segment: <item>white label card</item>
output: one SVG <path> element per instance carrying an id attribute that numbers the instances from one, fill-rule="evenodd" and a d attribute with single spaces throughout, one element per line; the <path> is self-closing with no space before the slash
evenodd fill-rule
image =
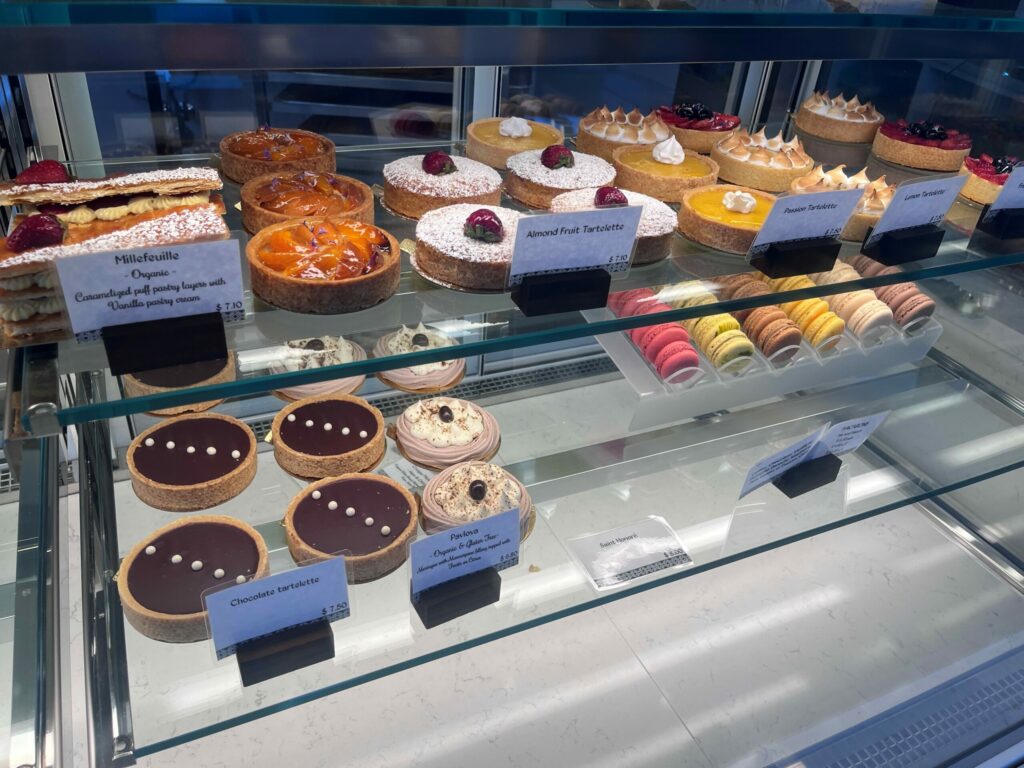
<path id="1" fill-rule="evenodd" d="M 758 462 L 750 469 L 738 497 L 741 498 L 767 484 L 794 466 L 806 460 L 827 429 L 827 424 L 801 440 Z"/>
<path id="2" fill-rule="evenodd" d="M 990 218 L 997 211 L 1003 209 L 1024 208 L 1024 163 L 1013 169 L 994 203 L 989 208 L 986 214 L 986 219 Z"/>
<path id="3" fill-rule="evenodd" d="M 425 590 L 451 580 L 491 567 L 501 570 L 516 565 L 519 560 L 520 533 L 519 510 L 513 509 L 494 516 L 436 533 L 413 542 L 410 547 L 410 559 L 412 571 L 411 591 L 414 599 Z"/>
<path id="4" fill-rule="evenodd" d="M 857 189 L 784 196 L 776 201 L 750 248 L 750 256 L 764 253 L 772 243 L 819 238 L 837 238 L 853 212 L 863 193 Z"/>
<path id="5" fill-rule="evenodd" d="M 861 446 L 887 417 L 891 411 L 887 411 L 867 417 L 847 420 L 831 426 L 808 457 L 808 460 L 819 458 L 829 453 L 837 456 L 854 451 Z"/>
<path id="6" fill-rule="evenodd" d="M 238 240 L 231 239 L 61 257 L 55 261 L 73 332 L 84 334 L 109 326 L 212 312 L 220 312 L 230 317 L 244 313 Z"/>
<path id="7" fill-rule="evenodd" d="M 236 585 L 206 592 L 203 597 L 208 614 L 211 634 L 218 659 L 231 655 L 240 643 L 325 618 L 331 621 L 348 617 L 350 613 L 345 558 L 338 556 L 325 561 Z"/>
<path id="8" fill-rule="evenodd" d="M 662 517 L 650 516 L 633 523 L 612 529 L 571 539 L 567 542 L 573 554 L 583 566 L 596 589 L 603 590 L 619 586 L 631 580 L 670 568 L 691 566 L 693 562 L 673 529 Z"/>
<path id="9" fill-rule="evenodd" d="M 627 206 L 586 211 L 532 215 L 520 218 L 509 272 L 508 286 L 520 285 L 524 276 L 576 271 L 594 268 L 603 268 L 612 273 L 628 271 L 642 210 L 641 206 Z"/>
<path id="10" fill-rule="evenodd" d="M 403 458 L 396 462 L 381 468 L 378 472 L 412 490 L 420 489 L 435 476 L 436 472 L 418 466 Z"/>
<path id="11" fill-rule="evenodd" d="M 943 220 L 956 199 L 968 177 L 959 175 L 904 183 L 898 186 L 891 201 L 878 223 L 874 228 L 866 244 L 873 245 L 886 232 L 931 224 L 937 224 Z"/>

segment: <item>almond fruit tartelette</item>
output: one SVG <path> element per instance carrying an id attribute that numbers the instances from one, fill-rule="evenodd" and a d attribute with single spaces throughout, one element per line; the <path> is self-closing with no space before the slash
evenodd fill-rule
<path id="1" fill-rule="evenodd" d="M 416 227 L 416 249 L 414 263 L 416 270 L 427 277 L 458 289 L 489 291 L 500 291 L 505 288 L 518 223 L 522 215 L 518 211 L 494 206 L 481 207 L 474 204 L 459 204 L 430 211 L 419 220 Z"/>
<path id="2" fill-rule="evenodd" d="M 613 185 L 616 174 L 615 168 L 600 157 L 573 151 L 562 145 L 553 145 L 541 150 L 527 151 L 510 157 L 507 164 L 509 172 L 506 182 L 506 192 L 513 198 L 533 208 L 549 209 L 554 196 L 570 190 Z"/>
<path id="3" fill-rule="evenodd" d="M 333 173 L 309 171 L 301 171 L 291 174 L 275 173 L 253 178 L 241 187 L 242 222 L 247 231 L 254 233 L 268 226 L 291 219 L 322 216 L 361 221 L 372 224 L 374 220 L 374 204 L 372 190 L 361 181 Z"/>
<path id="4" fill-rule="evenodd" d="M 498 173 L 488 165 L 469 158 L 452 156 L 442 151 L 434 151 L 426 154 L 405 157 L 384 165 L 384 205 L 396 213 L 416 220 L 428 211 L 458 203 L 500 204 L 502 180 Z"/>
<path id="5" fill-rule="evenodd" d="M 262 127 L 258 129 L 230 134 L 220 142 L 221 169 L 225 176 L 238 183 L 244 183 L 256 177 L 271 173 L 287 174 L 302 171 L 314 171 L 333 173 L 336 167 L 335 145 L 327 138 L 305 130 Z"/>

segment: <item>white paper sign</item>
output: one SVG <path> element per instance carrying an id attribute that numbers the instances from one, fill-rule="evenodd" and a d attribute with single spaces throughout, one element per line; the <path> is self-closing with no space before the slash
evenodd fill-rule
<path id="1" fill-rule="evenodd" d="M 865 245 L 874 245 L 885 232 L 932 224 L 937 224 L 943 220 L 967 179 L 966 174 L 904 183 L 898 186 L 892 199 Z"/>
<path id="2" fill-rule="evenodd" d="M 516 565 L 519 560 L 520 533 L 519 510 L 513 509 L 494 516 L 436 533 L 413 542 L 410 547 L 410 559 L 412 571 L 411 589 L 414 599 L 422 592 L 440 584 L 491 567 L 501 570 Z"/>
<path id="3" fill-rule="evenodd" d="M 420 467 L 405 459 L 400 459 L 399 461 L 381 468 L 378 472 L 401 484 L 405 487 L 413 490 L 421 488 L 434 477 L 436 473 L 430 470 Z"/>
<path id="4" fill-rule="evenodd" d="M 233 239 L 61 257 L 55 261 L 73 332 L 83 334 L 109 326 L 212 312 L 220 312 L 231 318 L 245 312 L 242 301 L 242 281 L 238 241 Z"/>
<path id="5" fill-rule="evenodd" d="M 867 417 L 848 420 L 832 426 L 825 434 L 808 457 L 808 460 L 818 458 L 829 453 L 837 456 L 854 451 L 862 445 L 879 425 L 886 419 L 890 411 L 880 413 Z"/>
<path id="6" fill-rule="evenodd" d="M 218 659 L 233 654 L 240 643 L 322 619 L 333 621 L 350 615 L 345 559 L 339 556 L 325 561 L 225 588 L 209 591 L 203 595 L 208 614 L 211 633 Z"/>
<path id="7" fill-rule="evenodd" d="M 1024 208 L 1024 165 L 1020 165 L 1012 170 L 996 200 L 990 206 L 986 214 L 986 221 L 994 216 L 995 212 L 1002 209 Z"/>
<path id="8" fill-rule="evenodd" d="M 674 531 L 662 517 L 650 516 L 634 523 L 601 532 L 570 539 L 568 544 L 573 554 L 583 566 L 595 587 L 600 590 L 613 588 L 631 580 L 670 568 L 690 566 L 693 562 Z"/>
<path id="9" fill-rule="evenodd" d="M 826 425 L 794 444 L 756 463 L 749 471 L 740 493 L 739 499 L 767 484 L 794 466 L 806 460 L 827 429 Z"/>
<path id="10" fill-rule="evenodd" d="M 524 216 L 519 220 L 508 280 L 509 287 L 519 285 L 525 275 L 560 273 L 595 268 L 603 268 L 612 273 L 628 270 L 642 210 L 641 206 L 625 206 L 597 210 Z"/>
<path id="11" fill-rule="evenodd" d="M 863 193 L 855 189 L 785 196 L 776 201 L 751 246 L 750 251 L 751 257 L 765 252 L 772 243 L 817 238 L 837 238 L 850 217 Z"/>

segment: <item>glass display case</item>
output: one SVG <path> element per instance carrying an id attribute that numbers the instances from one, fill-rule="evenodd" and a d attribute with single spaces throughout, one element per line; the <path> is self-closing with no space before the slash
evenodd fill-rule
<path id="1" fill-rule="evenodd" d="M 438 4 L 12 2 L 0 5 L 5 242 L 0 260 L 0 310 L 7 356 L 0 503 L 4 504 L 2 676 L 12 694 L 0 716 L 8 765 L 71 765 L 61 723 L 75 698 L 85 703 L 90 765 L 118 765 L 501 638 L 676 582 L 912 505 L 1018 589 L 1024 582 L 1024 538 L 1014 504 L 974 504 L 969 489 L 1024 468 L 1024 282 L 1019 167 L 1023 21 L 1014 7 L 946 2 L 482 1 Z M 325 624 L 331 656 L 305 665 L 278 648 L 280 673 L 246 686 L 242 658 L 217 658 L 200 591 L 290 573 L 341 552 L 348 566 L 347 616 Z M 435 627 L 411 592 L 410 544 L 515 509 L 518 555 L 490 570 L 500 590 L 480 606 L 456 607 Z M 617 222 L 587 246 L 567 233 L 514 285 L 534 216 L 555 211 L 567 222 Z M 183 295 L 235 274 L 237 301 L 162 311 L 156 293 Z M 982 724 L 959 743 L 969 751 L 1022 724 Z M 599 537 L 641 541 L 609 560 L 588 552 Z M 154 253 L 197 253 L 173 279 Z M 923 218 L 913 210 L 914 189 L 947 201 Z M 607 244 L 631 220 L 625 269 Z M 99 279 L 111 287 L 86 315 L 78 305 Z M 115 253 L 150 255 L 75 271 Z M 817 205 L 796 225 L 777 211 Z M 831 427 L 865 431 L 844 443 Z"/>

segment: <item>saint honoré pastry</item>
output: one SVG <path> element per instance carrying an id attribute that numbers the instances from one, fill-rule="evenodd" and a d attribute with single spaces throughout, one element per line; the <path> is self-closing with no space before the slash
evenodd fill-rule
<path id="1" fill-rule="evenodd" d="M 740 122 L 739 116 L 715 112 L 702 103 L 689 101 L 672 106 L 659 107 L 658 113 L 673 134 L 685 149 L 704 154 L 709 154 L 714 145 L 738 129 Z"/>
<path id="2" fill-rule="evenodd" d="M 392 296 L 397 289 L 400 275 L 400 256 L 398 243 L 388 232 L 366 223 L 331 217 L 315 217 L 309 219 L 284 221 L 261 230 L 246 245 L 246 254 L 251 272 L 251 286 L 254 293 L 274 306 L 300 313 L 331 314 L 358 311 L 379 303 Z"/>
<path id="3" fill-rule="evenodd" d="M 415 497 L 400 484 L 386 477 L 366 474 L 344 474 L 338 477 L 327 477 L 304 488 L 290 503 L 284 519 L 284 525 L 289 551 L 294 561 L 300 565 L 323 561 L 340 554 L 344 555 L 353 581 L 358 583 L 376 579 L 392 571 L 405 561 L 409 544 L 415 536 L 418 507 Z"/>
<path id="4" fill-rule="evenodd" d="M 605 106 L 594 110 L 580 120 L 576 144 L 581 152 L 592 154 L 610 162 L 615 150 L 624 145 L 651 145 L 659 143 L 670 137 L 671 133 L 656 111 L 644 115 L 636 109 L 626 113 L 620 107 L 612 112 Z"/>
<path id="5" fill-rule="evenodd" d="M 242 222 L 246 230 L 253 234 L 268 226 L 291 219 L 325 216 L 360 221 L 370 224 L 374 223 L 374 201 L 371 189 L 361 181 L 334 173 L 306 171 L 287 174 L 273 173 L 251 179 L 241 187 Z"/>
<path id="6" fill-rule="evenodd" d="M 459 203 L 473 203 L 499 206 L 501 193 L 501 177 L 494 169 L 478 161 L 461 157 L 453 157 L 442 151 L 434 151 L 423 155 L 408 156 L 386 164 L 383 169 L 384 183 L 383 203 L 393 212 L 416 220 L 428 211 Z"/>
<path id="7" fill-rule="evenodd" d="M 686 152 L 674 136 L 656 145 L 630 146 L 618 148 L 613 155 L 613 164 L 617 172 L 616 183 L 621 187 L 648 195 L 663 201 L 680 202 L 686 190 L 716 183 L 719 168 L 716 161 L 693 152 Z"/>
<path id="8" fill-rule="evenodd" d="M 395 422 L 395 438 L 400 452 L 413 463 L 433 469 L 439 470 L 455 464 L 471 460 L 488 461 L 497 453 L 500 442 L 500 430 L 492 414 L 468 401 L 446 397 L 435 397 L 416 402 L 405 410 Z"/>
<path id="9" fill-rule="evenodd" d="M 175 416 L 148 428 L 134 439 L 128 448 L 127 459 L 135 492 L 142 501 L 158 509 L 179 512 L 202 510 L 215 506 L 237 495 L 249 485 L 256 473 L 256 441 L 252 430 L 240 420 L 220 414 L 202 413 Z"/>
<path id="10" fill-rule="evenodd" d="M 234 380 L 236 371 L 234 353 L 229 351 L 227 359 L 218 359 L 178 365 L 123 375 L 122 382 L 127 397 L 141 397 L 186 388 L 205 386 Z M 184 413 L 205 411 L 223 402 L 224 398 L 158 409 L 148 412 L 155 415 L 168 416 Z"/>
<path id="11" fill-rule="evenodd" d="M 465 371 L 465 360 L 461 358 L 396 368 L 377 374 L 378 380 L 393 388 L 417 394 L 438 393 L 456 386 L 463 378 Z M 398 357 L 413 352 L 454 346 L 456 342 L 443 333 L 426 327 L 421 323 L 413 329 L 403 325 L 401 329 L 378 339 L 373 351 L 373 357 Z"/>
<path id="12" fill-rule="evenodd" d="M 554 197 L 566 191 L 612 185 L 617 173 L 612 165 L 599 157 L 572 151 L 561 145 L 553 145 L 541 150 L 533 150 L 514 155 L 507 160 L 509 173 L 506 179 L 506 192 L 515 199 L 533 208 L 548 209 Z"/>
<path id="13" fill-rule="evenodd" d="M 467 131 L 466 153 L 469 158 L 483 163 L 494 168 L 505 169 L 507 160 L 511 155 L 528 150 L 541 149 L 553 144 L 560 144 L 564 138 L 562 131 L 553 126 L 517 117 L 479 119 L 469 124 Z"/>
<path id="14" fill-rule="evenodd" d="M 808 174 L 793 181 L 789 190 L 795 194 L 801 194 L 856 189 L 863 189 L 864 193 L 840 235 L 843 240 L 863 241 L 867 234 L 868 229 L 876 225 L 895 193 L 895 187 L 886 183 L 884 175 L 869 181 L 865 169 L 848 176 L 845 172 L 845 165 L 840 165 L 827 172 L 823 171 L 823 166 L 818 165 Z"/>
<path id="15" fill-rule="evenodd" d="M 872 151 L 877 157 L 890 162 L 914 168 L 939 171 L 957 171 L 969 154 L 972 144 L 970 135 L 954 129 L 947 129 L 940 125 L 926 121 L 909 122 L 902 119 L 895 122 L 883 122 L 873 140 Z"/>
<path id="16" fill-rule="evenodd" d="M 238 183 L 244 183 L 254 178 L 271 173 L 286 174 L 307 171 L 332 173 L 336 170 L 335 145 L 328 139 L 312 132 L 296 129 L 283 129 L 263 127 L 258 129 L 230 134 L 220 141 L 221 169 L 225 176 Z"/>
<path id="17" fill-rule="evenodd" d="M 712 148 L 711 156 L 719 165 L 719 176 L 721 180 L 770 192 L 782 192 L 788 190 L 792 180 L 809 172 L 813 166 L 813 161 L 805 151 L 799 139 L 795 137 L 789 141 L 783 141 L 781 133 L 769 139 L 763 129 L 752 135 L 743 129 L 721 141 Z"/>
<path id="18" fill-rule="evenodd" d="M 272 366 L 272 372 L 278 373 L 307 370 L 342 365 L 367 359 L 366 351 L 358 344 L 339 336 L 321 336 L 323 337 L 293 340 L 286 343 L 283 358 Z M 274 394 L 286 400 L 297 400 L 308 397 L 331 394 L 353 394 L 361 387 L 365 380 L 365 375 L 339 377 L 326 381 L 298 385 L 275 390 Z"/>
<path id="19" fill-rule="evenodd" d="M 523 483 L 499 466 L 478 461 L 471 461 L 450 466 L 430 480 L 423 489 L 421 511 L 423 530 L 431 534 L 515 509 L 519 512 L 521 540 L 526 538 L 535 526 L 536 514 L 528 492 Z"/>
<path id="20" fill-rule="evenodd" d="M 272 428 L 275 458 L 280 466 L 291 474 L 305 478 L 318 478 L 371 470 L 380 462 L 386 449 L 383 418 L 379 410 L 362 399 L 351 395 L 333 394 L 305 398 L 286 405 L 274 418 Z"/>
<path id="21" fill-rule="evenodd" d="M 173 522 L 157 530 L 135 545 L 123 560 L 115 579 L 125 616 L 134 628 L 150 638 L 166 642 L 192 642 L 209 637 L 203 596 L 208 590 L 227 585 L 240 584 L 269 575 L 269 554 L 264 540 L 254 528 L 232 517 L 217 515 L 197 515 Z"/>
<path id="22" fill-rule="evenodd" d="M 564 193 L 552 200 L 551 211 L 556 212 L 579 211 L 621 206 L 643 206 L 636 238 L 636 244 L 632 265 L 649 264 L 666 258 L 670 253 L 673 234 L 676 226 L 676 214 L 671 208 L 661 201 L 640 193 L 614 187 L 602 187 L 595 189 L 585 189 Z"/>
<path id="23" fill-rule="evenodd" d="M 689 191 L 684 197 L 678 213 L 678 228 L 686 236 L 692 240 L 723 251 L 740 254 L 747 252 L 776 200 L 776 196 L 754 189 L 731 185 L 715 185 Z"/>
<path id="24" fill-rule="evenodd" d="M 876 110 L 871 102 L 861 103 L 856 94 L 848 101 L 843 94 L 833 97 L 826 92 L 814 92 L 800 107 L 795 117 L 796 128 L 808 134 L 842 143 L 870 143 L 884 119 L 883 115 Z"/>
<path id="25" fill-rule="evenodd" d="M 414 265 L 417 270 L 426 276 L 456 288 L 471 290 L 504 290 L 516 236 L 517 225 L 522 214 L 510 209 L 490 206 L 484 207 L 473 204 L 458 204 L 430 211 L 420 218 L 416 227 L 416 247 Z"/>
<path id="26" fill-rule="evenodd" d="M 995 158 L 983 153 L 979 158 L 966 157 L 960 171 L 968 177 L 960 193 L 964 197 L 974 202 L 984 205 L 990 205 L 995 202 L 1010 174 L 1019 162 L 1018 157 L 1008 156 Z"/>

